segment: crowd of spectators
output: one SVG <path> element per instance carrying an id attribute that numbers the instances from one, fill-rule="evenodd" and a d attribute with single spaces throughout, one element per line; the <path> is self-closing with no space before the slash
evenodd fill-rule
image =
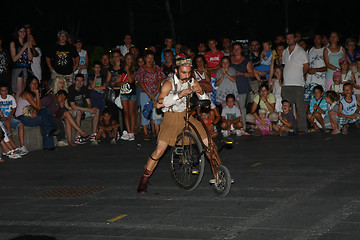
<path id="1" fill-rule="evenodd" d="M 316 34 L 309 39 L 304 40 L 298 32 L 275 36 L 273 40 L 260 41 L 256 39 L 250 40 L 246 46 L 241 42 L 228 38 L 216 39 L 212 38 L 197 44 L 196 50 L 185 44 L 176 43 L 171 37 L 164 38 L 162 49 L 150 46 L 143 51 L 135 45 L 131 35 L 125 34 L 122 45 L 115 46 L 111 51 L 105 51 L 99 59 L 90 59 L 81 39 L 73 39 L 68 32 L 62 30 L 57 33 L 57 42 L 47 49 L 40 49 L 29 25 L 23 25 L 14 30 L 14 37 L 9 46 L 4 46 L 0 36 L 0 125 L 2 130 L 1 144 L 3 154 L 11 158 L 18 158 L 28 153 L 24 141 L 24 127 L 41 126 L 44 150 L 55 150 L 54 135 L 57 139 L 57 146 L 75 145 L 90 142 L 94 145 L 101 143 L 115 144 L 119 141 L 133 141 L 138 132 L 143 131 L 145 141 L 157 136 L 163 114 L 154 107 L 163 82 L 174 75 L 174 59 L 177 53 L 187 53 L 193 60 L 193 77 L 210 96 L 213 104 L 210 110 L 204 111 L 201 117 L 215 138 L 219 133 L 226 137 L 231 134 L 242 135 L 299 135 L 321 131 L 333 134 L 348 134 L 348 124 L 359 122 L 360 72 L 360 41 L 350 37 L 340 44 L 339 32 L 332 32 L 327 35 Z M 91 118 L 92 125 L 91 132 L 84 131 L 81 127 L 81 121 L 86 118 Z M 16 146 L 12 138 L 14 128 L 18 133 L 20 146 Z M 51 73 L 48 78 L 44 78 L 44 68 Z M 76 129 L 74 139 L 72 129 Z"/>

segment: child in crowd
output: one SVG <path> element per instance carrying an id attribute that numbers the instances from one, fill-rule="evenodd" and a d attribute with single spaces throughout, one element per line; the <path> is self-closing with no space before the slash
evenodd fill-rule
<path id="1" fill-rule="evenodd" d="M 28 151 L 24 145 L 24 126 L 21 122 L 21 121 L 15 118 L 14 117 L 15 112 L 17 104 L 16 103 L 15 99 L 12 95 L 8 94 L 8 87 L 5 85 L 1 86 L 0 87 L 0 120 L 4 125 L 8 136 L 9 142 L 14 149 L 21 155 L 24 155 L 28 153 Z M 16 129 L 18 131 L 19 141 L 21 146 L 18 149 L 11 136 L 12 134 L 12 129 Z"/>
<path id="2" fill-rule="evenodd" d="M 271 48 L 272 46 L 271 41 L 265 41 L 263 44 L 263 50 L 261 53 L 261 63 L 260 65 L 255 67 L 254 69 L 254 73 L 257 80 L 260 81 L 261 79 L 261 75 L 270 71 L 270 68 L 272 60 L 273 57 Z M 268 74 L 266 76 L 267 79 L 269 77 Z M 264 73 L 262 74 L 260 73 L 262 72 Z"/>
<path id="3" fill-rule="evenodd" d="M 349 83 L 353 83 L 355 82 L 355 78 L 354 74 L 349 68 L 349 64 L 346 57 L 342 57 L 344 58 L 340 58 L 339 61 L 341 76 L 342 82 L 343 84 L 349 82 Z"/>
<path id="4" fill-rule="evenodd" d="M 211 138 L 214 138 L 218 136 L 218 133 L 215 128 L 215 125 L 211 118 L 211 113 L 210 115 L 211 108 L 209 107 L 207 108 L 202 108 L 201 113 L 201 118 L 203 122 L 204 122 L 207 127 L 210 134 Z"/>
<path id="5" fill-rule="evenodd" d="M 255 128 L 256 130 L 255 135 L 258 136 L 264 136 L 270 134 L 270 133 L 272 130 L 272 125 L 269 118 L 266 117 L 267 113 L 267 110 L 263 108 L 262 108 L 260 109 L 259 110 L 259 115 L 260 119 L 264 121 L 265 123 L 266 124 L 262 125 L 259 120 L 256 120 L 256 124 Z"/>
<path id="6" fill-rule="evenodd" d="M 310 129 L 309 132 L 316 132 L 320 131 L 320 127 L 325 130 L 324 123 L 324 117 L 328 114 L 327 109 L 327 103 L 324 98 L 323 96 L 324 92 L 323 87 L 320 85 L 316 85 L 318 86 L 315 86 L 313 91 L 314 93 L 314 97 L 315 98 L 310 101 L 309 110 L 307 117 L 308 120 L 313 127 L 313 129 Z M 328 132 L 328 129 L 324 131 Z"/>
<path id="7" fill-rule="evenodd" d="M 238 101 L 239 101 L 238 97 L 238 93 L 236 85 L 236 72 L 234 68 L 230 67 L 230 58 L 226 56 L 224 56 L 221 60 L 221 68 L 217 71 L 216 76 L 216 84 L 218 87 L 218 91 L 216 97 L 216 103 L 221 104 L 223 108 L 227 105 L 226 102 L 226 98 L 228 94 L 232 94 L 234 95 L 236 99 L 236 103 L 235 103 L 239 108 Z"/>
<path id="8" fill-rule="evenodd" d="M 241 112 L 239 108 L 235 105 L 235 96 L 232 94 L 228 94 L 226 98 L 226 104 L 227 104 L 222 110 L 222 115 L 221 113 L 222 120 L 221 127 L 223 130 L 223 136 L 225 137 L 229 136 L 231 131 L 235 131 L 235 132 L 237 136 L 241 136 L 241 129 L 243 126 L 241 119 Z"/>
<path id="9" fill-rule="evenodd" d="M 272 92 L 274 94 L 276 103 L 275 104 L 275 112 L 281 112 L 282 110 L 282 106 L 281 101 L 282 103 L 281 92 L 281 88 L 283 80 L 283 67 L 278 65 L 277 64 L 274 68 L 274 76 L 270 76 L 268 83 L 269 85 L 270 92 Z"/>
<path id="10" fill-rule="evenodd" d="M 340 101 L 338 112 L 337 114 L 338 118 L 339 127 L 341 130 L 343 135 L 348 133 L 348 124 L 354 123 L 358 123 L 360 119 L 359 111 L 360 101 L 356 99 L 356 97 L 353 93 L 353 86 L 349 83 L 345 83 L 343 89 L 344 96 Z"/>
<path id="11" fill-rule="evenodd" d="M 165 50 L 163 53 L 165 61 L 162 66 L 161 68 L 164 73 L 166 78 L 170 78 L 173 77 L 175 69 L 174 62 L 174 54 L 172 50 Z M 163 82 L 165 80 L 164 78 Z"/>
<path id="12" fill-rule="evenodd" d="M 337 114 L 339 107 L 339 95 L 334 91 L 327 91 L 325 94 L 325 99 L 327 103 L 327 110 L 328 114 L 324 117 L 324 124 L 326 129 L 331 129 L 334 130 L 330 133 L 334 135 L 341 133 L 340 132 L 338 122 L 337 123 L 338 118 Z"/>
<path id="13" fill-rule="evenodd" d="M 173 48 L 173 44 L 174 42 L 173 38 L 169 37 L 166 37 L 164 40 L 165 48 L 162 50 L 161 55 L 161 61 L 162 65 L 165 64 L 165 57 L 164 53 L 167 49 L 168 50 L 172 51 L 175 56 L 176 52 L 175 54 L 175 48 Z"/>
<path id="14" fill-rule="evenodd" d="M 11 159 L 16 159 L 21 158 L 21 156 L 17 150 L 12 147 L 6 130 L 5 127 L 1 121 L 0 124 L 0 136 L 1 144 L 3 155 Z M 1 154 L 0 156 L 0 162 L 4 162 L 4 159 L 1 158 Z"/>
<path id="15" fill-rule="evenodd" d="M 334 84 L 331 85 L 330 88 L 331 91 L 335 91 L 338 94 L 342 94 L 343 92 L 343 85 L 341 77 L 341 72 L 334 72 L 333 76 L 333 80 Z"/>
<path id="16" fill-rule="evenodd" d="M 101 118 L 98 125 L 98 132 L 92 145 L 97 145 L 98 143 L 103 144 L 107 144 L 111 143 L 112 144 L 116 144 L 116 139 L 119 125 L 116 121 L 111 119 L 111 113 L 107 110 L 105 109 Z"/>
<path id="17" fill-rule="evenodd" d="M 291 104 L 285 99 L 281 101 L 282 107 L 282 112 L 279 116 L 279 121 L 275 124 L 272 125 L 274 131 L 281 136 L 291 135 L 295 135 L 297 130 L 296 120 L 293 114 Z"/>

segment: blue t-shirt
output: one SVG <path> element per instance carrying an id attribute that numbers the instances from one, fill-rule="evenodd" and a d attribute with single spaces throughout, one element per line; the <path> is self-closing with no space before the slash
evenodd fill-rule
<path id="1" fill-rule="evenodd" d="M 309 109 L 310 113 L 314 113 L 314 105 L 317 104 L 322 110 L 326 112 L 325 115 L 327 115 L 328 114 L 327 109 L 327 103 L 323 97 L 322 97 L 318 100 L 315 99 L 315 98 L 310 101 L 310 104 Z"/>

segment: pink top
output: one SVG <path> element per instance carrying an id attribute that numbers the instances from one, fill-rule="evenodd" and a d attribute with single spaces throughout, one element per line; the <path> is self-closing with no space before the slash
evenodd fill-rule
<path id="1" fill-rule="evenodd" d="M 269 118 L 264 118 L 263 120 L 265 121 L 266 125 L 264 126 L 262 126 L 258 120 L 256 120 L 256 124 L 259 129 L 263 132 L 265 131 L 266 132 L 270 132 L 270 127 L 271 123 Z"/>

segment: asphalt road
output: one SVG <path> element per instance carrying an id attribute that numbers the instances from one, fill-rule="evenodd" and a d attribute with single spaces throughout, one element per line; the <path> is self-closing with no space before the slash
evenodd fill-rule
<path id="1" fill-rule="evenodd" d="M 147 157 L 155 147 L 155 141 L 145 142 L 139 140 L 132 142 L 120 142 L 116 145 L 100 146 L 81 145 L 74 148 L 69 147 L 61 148 L 51 152 L 37 151 L 17 160 L 8 160 L 0 166 L 0 239 L 63 239 L 80 240 L 149 239 L 292 239 L 300 240 L 307 239 L 360 239 L 360 162 L 359 134 L 357 129 L 351 127 L 349 136 L 333 136 L 324 134 L 289 137 L 266 136 L 262 137 L 237 137 L 232 147 L 223 149 L 220 154 L 235 181 L 228 196 L 224 198 L 217 197 L 208 181 L 210 177 L 210 166 L 206 162 L 204 178 L 198 188 L 190 192 L 179 189 L 172 181 L 169 171 L 169 150 L 163 158 L 151 179 L 151 184 L 146 195 L 137 195 L 136 189 Z"/>

